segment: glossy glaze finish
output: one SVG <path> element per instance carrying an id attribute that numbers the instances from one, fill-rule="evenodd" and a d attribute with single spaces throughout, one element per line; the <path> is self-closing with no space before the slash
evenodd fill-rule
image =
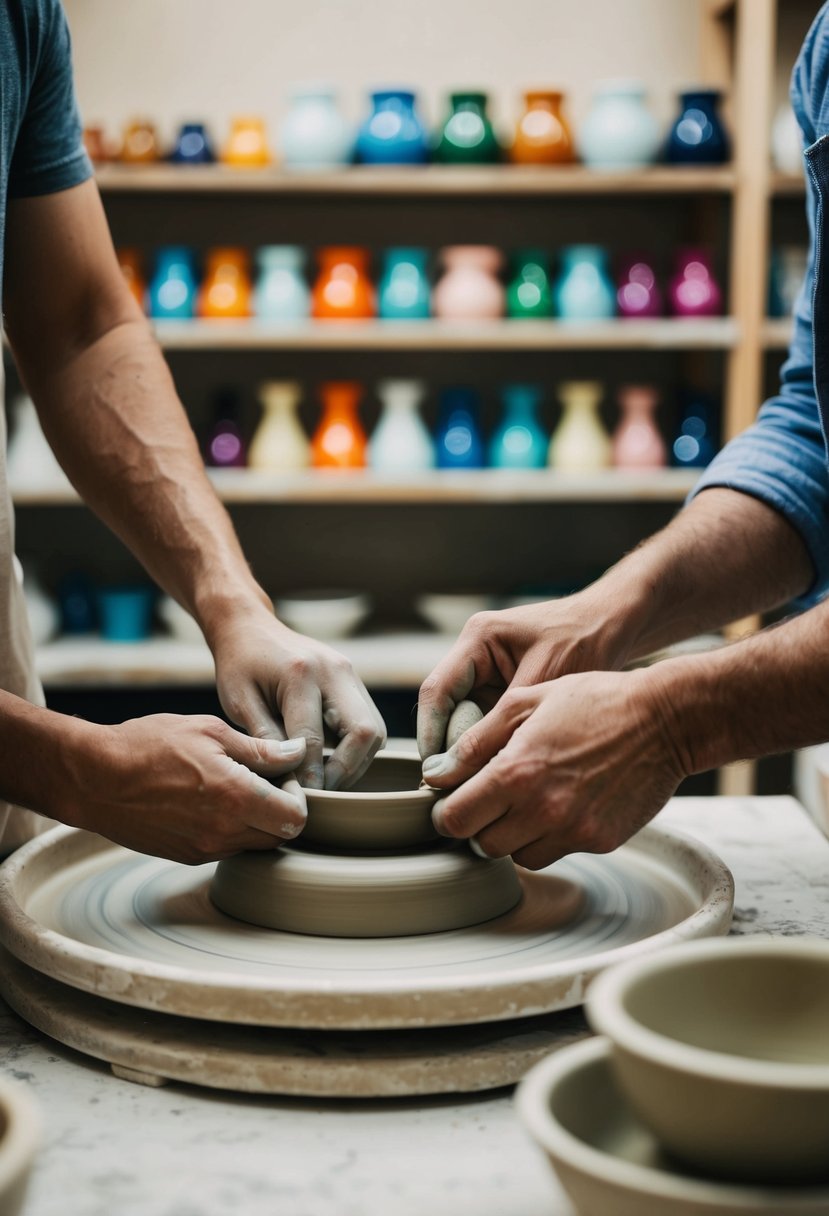
<path id="1" fill-rule="evenodd" d="M 245 467 L 247 460 L 246 447 L 243 436 L 240 417 L 241 411 L 238 393 L 233 389 L 227 388 L 219 391 L 213 402 L 213 420 L 204 445 L 205 464 L 211 467 L 238 468 Z"/>
<path id="2" fill-rule="evenodd" d="M 728 161 L 731 154 L 730 140 L 719 111 L 722 95 L 718 90 L 709 89 L 684 92 L 680 96 L 680 113 L 671 128 L 665 150 L 665 158 L 669 163 L 684 164 L 720 164 Z"/>
<path id="3" fill-rule="evenodd" d="M 490 440 L 488 452 L 491 467 L 510 469 L 542 468 L 546 465 L 549 439 L 538 418 L 541 395 L 540 387 L 533 385 L 516 384 L 506 386 L 503 391 L 503 415 Z"/>
<path id="4" fill-rule="evenodd" d="M 450 110 L 440 130 L 435 148 L 434 157 L 437 162 L 448 164 L 478 164 L 497 163 L 501 158 L 502 152 L 488 113 L 488 98 L 484 92 L 457 92 L 450 95 Z"/>
<path id="5" fill-rule="evenodd" d="M 285 167 L 292 169 L 317 169 L 347 164 L 352 158 L 354 137 L 348 123 L 338 108 L 335 89 L 325 86 L 306 86 L 293 89 L 289 107 L 280 129 L 280 149 Z"/>
<path id="6" fill-rule="evenodd" d="M 267 381 L 260 386 L 258 394 L 263 414 L 250 445 L 248 460 L 250 467 L 282 472 L 300 470 L 307 467 L 310 461 L 310 444 L 297 415 L 298 408 L 301 398 L 301 386 L 295 381 Z"/>
<path id="7" fill-rule="evenodd" d="M 161 248 L 157 253 L 155 267 L 147 292 L 148 310 L 152 317 L 162 319 L 190 319 L 195 315 L 197 286 L 193 255 L 186 247 L 177 246 Z"/>
<path id="8" fill-rule="evenodd" d="M 159 142 L 155 126 L 151 121 L 144 119 L 135 119 L 124 128 L 120 153 L 120 158 L 124 163 L 137 164 L 154 163 L 160 158 Z"/>
<path id="9" fill-rule="evenodd" d="M 613 463 L 616 467 L 628 469 L 652 469 L 664 467 L 667 462 L 667 450 L 656 420 L 656 413 L 659 403 L 659 392 L 651 385 L 626 385 L 619 390 L 618 399 L 620 414 L 619 422 L 613 433 L 612 446 Z"/>
<path id="10" fill-rule="evenodd" d="M 224 163 L 237 167 L 250 168 L 267 166 L 272 160 L 264 118 L 251 115 L 232 118 L 230 134 L 222 150 L 221 158 Z"/>
<path id="11" fill-rule="evenodd" d="M 678 433 L 672 447 L 672 462 L 676 467 L 695 468 L 702 468 L 708 465 L 718 450 L 717 431 L 712 404 L 698 394 L 689 397 L 684 405 Z"/>
<path id="12" fill-rule="evenodd" d="M 619 315 L 629 318 L 650 318 L 661 316 L 663 312 L 663 300 L 655 271 L 650 259 L 637 256 L 626 258 L 621 262 L 616 296 Z"/>
<path id="13" fill-rule="evenodd" d="M 436 460 L 438 468 L 461 469 L 481 468 L 484 464 L 484 448 L 480 422 L 480 403 L 477 395 L 471 388 L 448 388 L 441 395 L 440 409 L 435 438 L 436 444 Z"/>
<path id="14" fill-rule="evenodd" d="M 307 318 L 310 312 L 310 292 L 304 275 L 305 255 L 304 250 L 297 246 L 270 245 L 259 248 L 256 255 L 258 270 L 253 299 L 254 314 L 266 320 L 290 322 Z"/>
<path id="15" fill-rule="evenodd" d="M 413 320 L 429 318 L 431 310 L 428 271 L 428 251 L 421 248 L 399 247 L 385 250 L 382 270 L 378 288 L 378 315 L 385 319 Z"/>
<path id="16" fill-rule="evenodd" d="M 502 254 L 497 248 L 490 246 L 457 245 L 445 248 L 441 255 L 444 271 L 434 288 L 432 304 L 434 314 L 437 318 L 456 320 L 484 320 L 495 319 L 503 315 L 505 307 L 505 291 L 498 276 L 503 264 Z"/>
<path id="17" fill-rule="evenodd" d="M 343 320 L 366 319 L 374 316 L 376 311 L 375 294 L 369 275 L 369 255 L 367 250 L 355 246 L 324 247 L 318 251 L 319 272 L 312 293 L 311 310 L 313 318 L 329 320 Z"/>
<path id="18" fill-rule="evenodd" d="M 634 170 L 653 162 L 659 150 L 660 136 L 658 124 L 647 106 L 645 87 L 638 81 L 605 83 L 595 91 L 590 111 L 579 131 L 578 145 L 581 156 L 587 165 L 597 169 Z"/>
<path id="19" fill-rule="evenodd" d="M 566 164 L 575 160 L 575 147 L 572 131 L 563 111 L 563 93 L 559 91 L 530 91 L 525 94 L 525 109 L 517 124 L 514 139 L 509 151 L 510 159 L 516 164 Z"/>
<path id="20" fill-rule="evenodd" d="M 119 247 L 116 251 L 119 267 L 132 295 L 143 312 L 146 306 L 146 295 L 147 287 L 145 279 L 143 259 L 139 250 L 129 247 Z"/>
<path id="21" fill-rule="evenodd" d="M 616 292 L 610 273 L 607 252 L 599 246 L 579 245 L 565 248 L 561 254 L 561 272 L 555 284 L 553 295 L 555 312 L 561 319 L 579 321 L 606 319 L 615 316 Z"/>
<path id="22" fill-rule="evenodd" d="M 367 439 L 358 412 L 363 388 L 356 382 L 327 382 L 320 387 L 320 395 L 323 405 L 323 413 L 311 442 L 311 463 L 313 467 L 344 470 L 362 468 L 366 466 Z"/>
<path id="23" fill-rule="evenodd" d="M 429 159 L 428 134 L 417 112 L 415 92 L 406 90 L 382 90 L 371 93 L 372 110 L 358 132 L 355 152 L 357 161 L 367 164 L 423 164 Z"/>
<path id="24" fill-rule="evenodd" d="M 539 250 L 523 250 L 513 256 L 511 273 L 506 295 L 506 310 L 509 317 L 515 319 L 534 319 L 550 317 L 553 311 L 552 292 L 550 280 L 548 255 Z"/>
<path id="25" fill-rule="evenodd" d="M 559 387 L 559 397 L 564 411 L 550 441 L 548 461 L 551 467 L 566 472 L 594 472 L 607 467 L 611 461 L 611 442 L 598 413 L 603 395 L 602 385 L 596 381 L 563 382 Z"/>
<path id="26" fill-rule="evenodd" d="M 169 158 L 172 163 L 184 165 L 196 165 L 213 163 L 216 159 L 208 133 L 204 124 L 200 122 L 190 122 L 182 124 L 176 138 L 175 144 Z"/>
<path id="27" fill-rule="evenodd" d="M 378 385 L 377 392 L 382 405 L 382 413 L 370 441 L 368 462 L 371 468 L 386 473 L 423 471 L 435 467 L 435 450 L 433 441 L 420 415 L 419 411 L 425 392 L 425 384 L 416 380 L 384 380 Z"/>
<path id="28" fill-rule="evenodd" d="M 673 315 L 681 317 L 704 317 L 722 315 L 722 294 L 713 272 L 710 255 L 702 249 L 687 249 L 677 252 L 675 272 L 669 284 L 669 301 Z"/>
<path id="29" fill-rule="evenodd" d="M 238 319 L 249 317 L 252 311 L 252 287 L 250 275 L 250 259 L 246 250 L 235 247 L 220 247 L 208 251 L 206 258 L 206 267 L 198 298 L 198 314 L 205 318 Z"/>

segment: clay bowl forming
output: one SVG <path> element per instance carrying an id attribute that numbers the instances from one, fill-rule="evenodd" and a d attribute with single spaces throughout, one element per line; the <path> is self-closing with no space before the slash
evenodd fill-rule
<path id="1" fill-rule="evenodd" d="M 587 1013 L 592 1026 L 611 1040 L 613 1064 L 618 1080 L 635 1111 L 669 1151 L 711 1176 L 769 1183 L 829 1182 L 829 942 L 805 939 L 727 939 L 690 943 L 622 964 L 597 979 L 588 996 Z"/>
<path id="2" fill-rule="evenodd" d="M 23 1206 L 31 1169 L 41 1136 L 41 1121 L 36 1104 L 23 1086 L 0 1078 L 0 1213 L 4 1216 L 17 1216 Z"/>
<path id="3" fill-rule="evenodd" d="M 302 834 L 303 843 L 339 851 L 394 850 L 414 848 L 440 839 L 432 826 L 431 811 L 437 796 L 437 791 L 420 787 L 422 768 L 419 756 L 403 752 L 386 751 L 380 753 L 357 784 L 346 791 L 306 790 L 308 819 Z"/>
<path id="4" fill-rule="evenodd" d="M 526 1129 L 547 1156 L 580 1216 L 807 1216 L 825 1216 L 829 1210 L 829 1189 L 763 1188 L 708 1180 L 686 1172 L 662 1152 L 654 1137 L 630 1107 L 617 1082 L 611 1063 L 611 1046 L 606 1039 L 596 1038 L 559 1050 L 534 1067 L 521 1082 L 516 1099 L 519 1116 Z"/>

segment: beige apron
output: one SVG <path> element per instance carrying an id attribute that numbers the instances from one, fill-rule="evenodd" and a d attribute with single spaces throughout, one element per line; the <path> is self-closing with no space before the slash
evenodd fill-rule
<path id="1" fill-rule="evenodd" d="M 44 705 L 43 690 L 35 674 L 33 648 L 22 588 L 22 570 L 14 555 L 14 519 L 6 472 L 6 418 L 2 403 L 4 399 L 4 375 L 0 362 L 0 687 L 37 705 Z M 0 799 L 0 857 L 20 844 L 52 826 L 54 822 L 29 811 L 14 807 Z M 0 749 L 3 745 L 2 721 L 0 722 Z"/>

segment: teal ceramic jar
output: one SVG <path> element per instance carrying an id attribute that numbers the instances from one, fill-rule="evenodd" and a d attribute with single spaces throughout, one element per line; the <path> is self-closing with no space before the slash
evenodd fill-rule
<path id="1" fill-rule="evenodd" d="M 537 414 L 541 396 L 541 390 L 535 385 L 507 385 L 503 391 L 504 412 L 502 418 L 491 439 L 489 447 L 489 464 L 496 468 L 528 469 L 546 467 L 549 440 L 539 421 Z"/>
<path id="2" fill-rule="evenodd" d="M 562 252 L 562 263 L 561 274 L 554 289 L 554 302 L 557 315 L 563 319 L 587 321 L 607 319 L 615 316 L 616 300 L 615 287 L 609 272 L 607 251 L 598 246 L 578 245 L 565 248 Z"/>
<path id="3" fill-rule="evenodd" d="M 414 320 L 428 318 L 430 314 L 430 290 L 427 271 L 428 255 L 427 250 L 420 248 L 399 247 L 387 250 L 384 256 L 383 266 L 378 288 L 378 315 L 384 319 Z"/>

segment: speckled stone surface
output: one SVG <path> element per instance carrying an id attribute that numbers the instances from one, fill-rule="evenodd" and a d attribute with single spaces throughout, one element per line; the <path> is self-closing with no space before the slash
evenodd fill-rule
<path id="1" fill-rule="evenodd" d="M 0 1065 L 4 1074 L 25 1080 L 42 1107 L 47 1130 L 26 1208 L 26 1216 L 312 1216 L 571 1216 L 573 1211 L 542 1158 L 514 1118 L 510 1091 L 463 1099 L 324 1103 L 235 1096 L 177 1086 L 151 1090 L 113 1077 L 106 1068 L 47 1041 L 4 1009 L 0 1010 Z M 660 817 L 661 822 L 693 833 L 713 847 L 733 870 L 737 886 L 735 933 L 829 934 L 829 845 L 793 799 L 692 799 L 675 801 Z"/>

